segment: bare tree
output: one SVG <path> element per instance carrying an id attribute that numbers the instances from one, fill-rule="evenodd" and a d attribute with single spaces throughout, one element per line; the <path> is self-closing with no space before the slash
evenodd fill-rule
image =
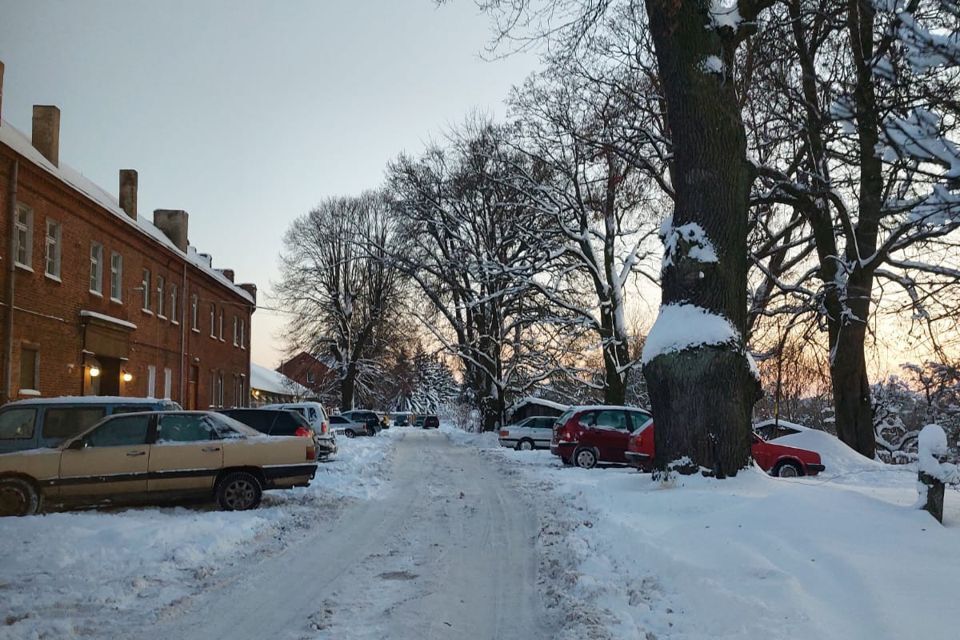
<path id="1" fill-rule="evenodd" d="M 381 372 L 384 346 L 398 325 L 396 318 L 403 292 L 403 275 L 378 251 L 397 242 L 392 218 L 381 195 L 372 191 L 359 196 L 329 198 L 307 214 L 293 222 L 285 235 L 281 259 L 281 280 L 275 287 L 280 303 L 294 315 L 285 332 L 290 351 L 305 350 L 317 356 L 328 356 L 336 375 L 340 407 L 352 409 L 359 393 L 368 395 Z"/>

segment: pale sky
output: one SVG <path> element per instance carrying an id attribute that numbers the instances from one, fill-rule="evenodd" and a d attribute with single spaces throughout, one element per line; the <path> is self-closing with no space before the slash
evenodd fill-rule
<path id="1" fill-rule="evenodd" d="M 531 55 L 490 62 L 480 58 L 489 35 L 487 18 L 477 12 L 472 0 L 454 0 L 438 8 L 432 0 L 0 0 L 0 59 L 6 64 L 2 118 L 29 134 L 33 104 L 54 104 L 61 108 L 60 159 L 116 195 L 119 168 L 139 170 L 139 214 L 151 217 L 156 208 L 185 209 L 190 213 L 189 239 L 201 252 L 212 253 L 215 267 L 235 269 L 237 280 L 258 284 L 260 305 L 274 306 L 267 296 L 276 271 L 282 236 L 289 222 L 329 195 L 356 193 L 380 185 L 386 163 L 402 151 L 415 152 L 475 109 L 503 116 L 503 98 L 538 64 Z M 281 356 L 277 332 L 284 316 L 260 308 L 253 316 L 252 360 L 275 367 Z"/>

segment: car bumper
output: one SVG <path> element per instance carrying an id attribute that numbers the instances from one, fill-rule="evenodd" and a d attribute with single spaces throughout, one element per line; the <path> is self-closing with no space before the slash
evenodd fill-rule
<path id="1" fill-rule="evenodd" d="M 626 451 L 624 455 L 629 465 L 639 469 L 643 469 L 648 467 L 651 461 L 651 458 L 648 454 L 630 451 Z"/>
<path id="2" fill-rule="evenodd" d="M 562 458 L 571 458 L 578 443 L 551 443 L 550 448 L 551 453 Z"/>
<path id="3" fill-rule="evenodd" d="M 509 448 L 515 448 L 517 444 L 518 440 L 516 439 L 504 438 L 500 438 L 499 441 L 501 446 Z"/>
<path id="4" fill-rule="evenodd" d="M 815 475 L 825 470 L 825 466 L 822 464 L 806 464 L 806 475 Z"/>

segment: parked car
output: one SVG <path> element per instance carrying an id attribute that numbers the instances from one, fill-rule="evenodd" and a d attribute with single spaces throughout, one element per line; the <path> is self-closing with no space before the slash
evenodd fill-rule
<path id="1" fill-rule="evenodd" d="M 630 433 L 642 428 L 652 421 L 651 413 L 637 408 L 621 406 L 579 406 L 572 408 L 556 419 L 550 448 L 552 453 L 560 457 L 564 464 L 574 464 L 583 468 L 592 468 L 599 462 L 627 463 L 626 454 Z"/>
<path id="2" fill-rule="evenodd" d="M 782 420 L 767 419 L 754 424 L 753 429 L 760 437 L 767 441 L 788 435 L 794 435 L 808 429 L 805 427 Z"/>
<path id="3" fill-rule="evenodd" d="M 298 411 L 279 409 L 247 408 L 219 409 L 218 413 L 228 416 L 265 435 L 307 437 L 313 440 L 320 457 L 327 457 L 333 452 L 329 450 L 329 440 L 321 440 L 310 424 Z"/>
<path id="4" fill-rule="evenodd" d="M 519 450 L 546 449 L 550 448 L 551 444 L 553 426 L 558 418 L 551 416 L 530 416 L 514 424 L 508 425 L 499 431 L 499 440 L 501 445 Z"/>
<path id="5" fill-rule="evenodd" d="M 756 433 L 752 433 L 751 453 L 753 458 L 762 469 L 771 475 L 781 477 L 794 477 L 806 475 L 815 475 L 825 469 L 817 452 L 767 442 Z M 654 441 L 654 427 L 652 423 L 633 434 L 630 439 L 626 456 L 630 464 L 642 470 L 650 470 L 655 452 Z"/>
<path id="6" fill-rule="evenodd" d="M 65 440 L 80 433 L 107 416 L 123 413 L 163 410 L 180 410 L 180 405 L 169 400 L 146 398 L 99 396 L 36 398 L 11 402 L 0 407 L 0 453 L 10 452 L 43 447 L 56 447 Z"/>
<path id="7" fill-rule="evenodd" d="M 375 412 L 367 410 L 352 410 L 339 414 L 343 417 L 351 421 L 366 424 L 372 435 L 374 435 L 382 429 L 380 418 Z"/>
<path id="8" fill-rule="evenodd" d="M 318 448 L 318 453 L 322 456 L 329 456 L 337 452 L 336 438 L 333 430 L 330 426 L 330 421 L 322 404 L 318 402 L 303 402 L 266 405 L 260 408 L 291 410 L 295 411 L 304 417 L 314 430 Z"/>
<path id="9" fill-rule="evenodd" d="M 423 417 L 422 424 L 422 428 L 424 429 L 439 428 L 439 420 L 438 416 L 434 415 L 427 415 Z"/>
<path id="10" fill-rule="evenodd" d="M 45 501 L 67 504 L 108 502 L 112 504 L 196 496 L 213 498 L 224 510 L 246 510 L 259 506 L 263 490 L 308 485 L 316 471 L 316 449 L 312 440 L 295 437 L 268 437 L 224 415 L 207 411 L 134 413 L 109 416 L 55 448 L 0 455 L 0 515 L 29 515 L 41 510 Z"/>
<path id="11" fill-rule="evenodd" d="M 411 426 L 412 422 L 412 418 L 411 414 L 402 412 L 396 412 L 391 415 L 394 426 L 400 427 L 404 427 Z"/>
<path id="12" fill-rule="evenodd" d="M 370 428 L 367 424 L 353 421 L 341 415 L 334 415 L 330 417 L 331 425 L 335 433 L 343 434 L 348 438 L 353 438 L 358 436 L 375 435 L 376 432 Z"/>

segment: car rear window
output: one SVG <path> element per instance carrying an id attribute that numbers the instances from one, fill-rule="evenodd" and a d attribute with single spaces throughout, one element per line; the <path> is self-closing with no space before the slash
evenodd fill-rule
<path id="1" fill-rule="evenodd" d="M 275 421 L 270 435 L 295 435 L 297 428 L 309 428 L 309 424 L 301 414 L 288 411 L 281 411 Z"/>
<path id="2" fill-rule="evenodd" d="M 50 439 L 65 439 L 81 433 L 103 418 L 105 414 L 105 407 L 89 406 L 78 406 L 74 407 L 66 407 L 46 408 L 43 425 L 43 437 Z"/>
<path id="3" fill-rule="evenodd" d="M 234 411 L 224 411 L 223 414 L 240 422 L 262 433 L 270 434 L 272 428 L 273 422 L 276 417 L 276 412 L 272 410 L 238 410 Z"/>
<path id="4" fill-rule="evenodd" d="M 0 439 L 27 439 L 33 437 L 35 427 L 36 409 L 10 409 L 0 413 Z"/>

